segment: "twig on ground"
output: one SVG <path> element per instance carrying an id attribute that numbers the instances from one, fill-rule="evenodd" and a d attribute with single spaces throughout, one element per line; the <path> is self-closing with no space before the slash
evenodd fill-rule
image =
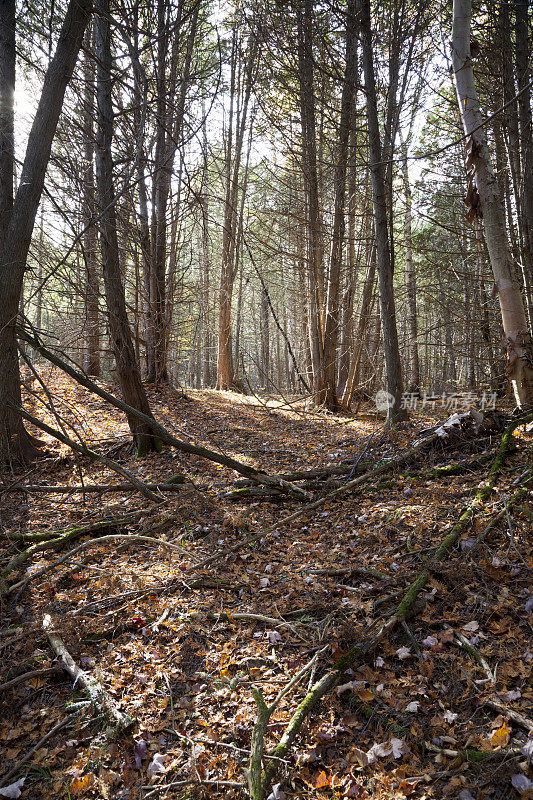
<path id="1" fill-rule="evenodd" d="M 130 542 L 140 542 L 165 547 L 170 550 L 174 550 L 190 557 L 190 554 L 183 548 L 179 546 L 163 540 L 146 536 L 130 534 L 112 534 L 82 543 L 52 563 L 45 566 L 28 576 L 24 579 L 12 585 L 7 590 L 8 595 L 18 589 L 23 590 L 28 583 L 47 572 L 54 569 L 72 557 L 78 552 L 88 547 L 96 547 L 105 542 L 120 539 Z"/>
<path id="2" fill-rule="evenodd" d="M 57 732 L 72 722 L 72 718 L 67 718 L 55 725 L 46 735 L 42 737 L 36 745 L 19 761 L 1 778 L 3 785 L 7 785 L 8 781 L 20 770 L 23 765 L 27 763 L 36 752 Z"/>
<path id="3" fill-rule="evenodd" d="M 52 667 L 37 670 L 33 670 L 22 674 L 0 685 L 0 692 L 3 692 L 22 682 L 38 677 L 43 677 L 59 673 L 58 667 Z"/>
<path id="4" fill-rule="evenodd" d="M 490 708 L 506 716 L 525 729 L 529 731 L 533 731 L 533 720 L 518 712 L 512 709 L 510 709 L 502 703 L 493 697 L 481 700 L 481 704 Z"/>
<path id="5" fill-rule="evenodd" d="M 494 685 L 495 681 L 494 675 L 487 661 L 477 650 L 463 634 L 459 632 L 455 632 L 455 635 L 461 648 L 468 652 L 482 668 L 484 671 L 488 681 Z"/>

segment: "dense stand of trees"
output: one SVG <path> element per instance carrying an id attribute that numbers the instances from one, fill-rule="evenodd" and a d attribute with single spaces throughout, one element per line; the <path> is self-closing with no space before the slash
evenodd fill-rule
<path id="1" fill-rule="evenodd" d="M 37 11 L 10 0 L 0 3 L 0 451 L 2 459 L 31 457 L 36 444 L 22 426 L 17 324 L 32 324 L 46 340 L 59 346 L 92 377 L 115 378 L 127 403 L 151 415 L 143 383 L 300 393 L 332 411 L 348 408 L 386 388 L 391 422 L 405 416 L 405 392 L 503 391 L 510 377 L 519 404 L 533 404 L 533 240 L 532 21 L 526 0 L 499 0 L 489 3 L 455 0 L 453 9 L 409 0 L 299 0 L 214 4 L 207 0 L 60 0 Z M 130 419 L 131 434 L 140 453 L 159 446 L 149 424 Z"/>

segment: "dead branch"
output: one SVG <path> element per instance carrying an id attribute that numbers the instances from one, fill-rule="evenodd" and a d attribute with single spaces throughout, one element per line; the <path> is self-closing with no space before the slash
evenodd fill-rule
<path id="1" fill-rule="evenodd" d="M 131 484 L 109 484 L 101 485 L 97 484 L 75 485 L 54 485 L 34 484 L 32 485 L 18 485 L 4 489 L 4 493 L 22 493 L 61 494 L 108 493 L 114 493 L 131 492 L 136 490 L 141 491 Z M 157 483 L 151 484 L 143 484 L 146 489 L 153 492 L 178 492 L 183 491 L 183 484 Z"/>
<path id="2" fill-rule="evenodd" d="M 533 720 L 512 709 L 509 708 L 495 698 L 492 697 L 481 701 L 483 705 L 491 708 L 499 713 L 503 714 L 528 731 L 533 731 Z"/>
<path id="3" fill-rule="evenodd" d="M 73 450 L 87 456 L 92 460 L 101 462 L 114 472 L 129 480 L 134 487 L 150 500 L 157 503 L 161 503 L 161 498 L 148 489 L 145 484 L 128 470 L 117 463 L 81 444 L 43 422 L 20 407 L 18 410 L 22 417 L 40 429 L 68 446 Z"/>
<path id="4" fill-rule="evenodd" d="M 32 542 L 37 543 L 56 538 L 61 538 L 70 532 L 75 532 L 75 536 L 69 538 L 74 538 L 92 533 L 97 533 L 103 529 L 115 530 L 129 522 L 136 520 L 147 512 L 144 510 L 137 510 L 118 517 L 106 519 L 67 529 L 55 529 L 32 533 L 8 533 L 9 540 L 16 541 Z"/>
<path id="5" fill-rule="evenodd" d="M 306 493 L 298 487 L 285 480 L 273 478 L 255 468 L 204 447 L 191 444 L 181 440 L 171 434 L 164 426 L 157 422 L 154 418 L 144 414 L 103 389 L 90 379 L 48 349 L 41 343 L 36 334 L 32 336 L 25 330 L 19 326 L 17 332 L 20 338 L 28 343 L 45 358 L 63 371 L 91 392 L 96 394 L 116 408 L 146 423 L 163 442 L 182 452 L 197 456 L 230 468 L 255 482 L 276 488 L 281 491 L 300 497 L 307 497 Z"/>
<path id="6" fill-rule="evenodd" d="M 55 550 L 59 549 L 66 543 L 85 535 L 89 533 L 97 533 L 102 530 L 116 530 L 126 518 L 122 520 L 109 521 L 71 528 L 63 531 L 52 531 L 56 538 L 44 538 L 44 534 L 35 540 L 35 543 L 15 555 L 9 562 L 0 574 L 0 594 L 7 592 L 5 584 L 7 577 L 29 560 L 37 553 L 49 550 Z M 47 537 L 50 535 L 50 532 L 45 532 Z"/>
<path id="7" fill-rule="evenodd" d="M 30 680 L 36 677 L 42 677 L 57 674 L 58 669 L 54 667 L 50 668 L 47 668 L 26 672 L 0 685 L 0 693 L 1 693 L 18 684 L 27 680 Z"/>
<path id="8" fill-rule="evenodd" d="M 78 552 L 85 548 L 98 546 L 103 542 L 119 539 L 124 539 L 130 542 L 138 541 L 168 548 L 170 550 L 174 550 L 187 555 L 190 555 L 185 549 L 178 545 L 152 537 L 128 534 L 111 534 L 113 535 L 103 536 L 95 540 L 90 540 L 79 545 L 54 562 L 43 567 L 24 579 L 12 585 L 8 588 L 6 593 L 10 594 L 18 589 L 23 590 L 29 582 L 49 571 L 54 569 L 69 559 Z"/>
<path id="9" fill-rule="evenodd" d="M 43 628 L 52 649 L 60 661 L 63 668 L 71 677 L 74 681 L 74 685 L 78 684 L 87 694 L 97 710 L 105 716 L 115 727 L 117 731 L 128 731 L 135 723 L 135 719 L 129 715 L 121 712 L 115 702 L 95 678 L 83 672 L 74 661 L 61 638 L 54 632 L 52 620 L 49 614 L 43 618 Z"/>
<path id="10" fill-rule="evenodd" d="M 23 765 L 27 763 L 36 752 L 56 733 L 68 725 L 72 720 L 71 718 L 67 718 L 55 725 L 48 733 L 43 736 L 31 750 L 19 761 L 3 776 L 2 781 L 6 787 L 8 782 L 20 769 Z"/>

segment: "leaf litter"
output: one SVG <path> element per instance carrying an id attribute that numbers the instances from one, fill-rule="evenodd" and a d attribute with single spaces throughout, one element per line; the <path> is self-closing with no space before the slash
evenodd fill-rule
<path id="1" fill-rule="evenodd" d="M 120 530 L 182 545 L 186 555 L 140 542 L 94 543 L 77 556 L 32 580 L 18 596 L 6 596 L 2 606 L 2 683 L 56 666 L 42 629 L 43 616 L 51 614 L 75 662 L 103 687 L 120 709 L 137 720 L 132 730 L 117 736 L 90 708 L 71 714 L 85 696 L 64 673 L 28 677 L 5 689 L 0 700 L 1 771 L 0 796 L 109 798 L 166 797 L 244 797 L 252 732 L 258 714 L 250 688 L 258 687 L 269 704 L 318 650 L 325 648 L 310 676 L 314 681 L 392 610 L 457 514 L 461 498 L 468 498 L 484 478 L 484 469 L 435 479 L 424 477 L 444 457 L 428 453 L 411 471 L 396 471 L 390 484 L 340 496 L 255 544 L 244 547 L 188 580 L 186 570 L 203 559 L 271 525 L 294 509 L 294 501 L 233 501 L 225 497 L 236 476 L 226 468 L 167 449 L 160 455 L 138 460 L 130 454 L 123 418 L 55 372 L 49 377 L 60 412 L 93 445 L 120 462 L 147 483 L 161 483 L 179 472 L 188 481 L 158 509 L 137 494 L 3 494 L 2 504 L 4 564 L 35 534 L 132 515 Z M 377 657 L 348 672 L 338 688 L 315 709 L 269 790 L 272 800 L 297 797 L 474 798 L 526 797 L 531 791 L 531 739 L 520 719 L 531 720 L 531 621 L 530 567 L 531 494 L 502 517 L 488 536 L 482 534 L 502 509 L 502 497 L 531 461 L 530 442 L 520 439 L 520 447 L 505 465 L 498 489 L 447 562 L 433 568 L 420 607 L 406 625 L 382 642 Z M 370 415 L 356 421 L 232 394 L 191 390 L 185 403 L 182 393 L 151 389 L 151 402 L 158 419 L 172 431 L 275 474 L 354 462 L 378 423 Z M 118 476 L 50 442 L 48 456 L 26 473 L 6 477 L 5 484 L 116 484 Z M 280 700 L 266 730 L 266 752 L 276 744 L 308 686 L 300 681 Z M 408 446 L 418 431 L 437 421 L 419 416 L 405 429 L 386 434 L 366 455 L 376 461 Z M 22 570 L 22 577 L 56 561 L 61 553 L 41 551 Z M 63 720 L 66 725 L 31 752 Z"/>

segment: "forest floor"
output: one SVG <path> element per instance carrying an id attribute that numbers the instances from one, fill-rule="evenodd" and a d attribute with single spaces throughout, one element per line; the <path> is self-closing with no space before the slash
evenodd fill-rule
<path id="1" fill-rule="evenodd" d="M 201 560 L 275 524 L 303 505 L 297 500 L 229 499 L 237 475 L 231 470 L 172 449 L 140 459 L 131 454 L 125 417 L 63 376 L 47 374 L 59 414 L 93 446 L 152 484 L 182 473 L 188 480 L 158 507 L 139 494 L 64 494 L 15 492 L 15 485 L 114 484 L 119 476 L 47 438 L 48 455 L 26 472 L 2 476 L 0 568 L 31 543 L 31 536 L 108 520 L 108 525 L 53 551 L 37 549 L 8 582 L 31 578 L 22 588 L 3 594 L 0 619 L 1 682 L 0 693 L 0 788 L 0 796 L 33 798 L 162 798 L 245 797 L 251 738 L 258 712 L 250 688 L 259 687 L 267 703 L 318 653 L 307 674 L 281 698 L 266 728 L 266 750 L 272 750 L 309 687 L 378 621 L 385 621 L 488 473 L 491 461 L 462 475 L 429 477 L 432 467 L 470 458 L 499 443 L 467 441 L 450 451 L 432 450 L 418 461 L 332 499 L 188 577 L 186 570 Z M 532 759 L 531 631 L 533 603 L 530 591 L 532 494 L 505 510 L 516 481 L 531 464 L 531 437 L 521 428 L 494 490 L 446 561 L 434 566 L 410 620 L 398 627 L 313 710 L 288 754 L 279 763 L 270 798 L 443 798 L 490 800 L 526 796 L 533 785 L 527 762 Z M 178 437 L 218 450 L 274 474 L 354 462 L 366 448 L 365 458 L 377 461 L 406 449 L 417 433 L 449 415 L 446 411 L 415 415 L 398 431 L 383 433 L 380 420 L 369 410 L 356 418 L 306 411 L 303 405 L 212 391 L 149 391 L 154 416 Z M 70 714 L 84 697 L 81 686 L 60 670 L 42 625 L 46 614 L 83 674 L 97 680 L 120 709 L 136 718 L 130 731 L 117 736 L 94 708 Z M 184 548 L 173 550 L 125 535 L 148 535 Z M 68 551 L 85 542 L 85 549 L 58 565 Z M 99 535 L 123 536 L 99 542 Z"/>

